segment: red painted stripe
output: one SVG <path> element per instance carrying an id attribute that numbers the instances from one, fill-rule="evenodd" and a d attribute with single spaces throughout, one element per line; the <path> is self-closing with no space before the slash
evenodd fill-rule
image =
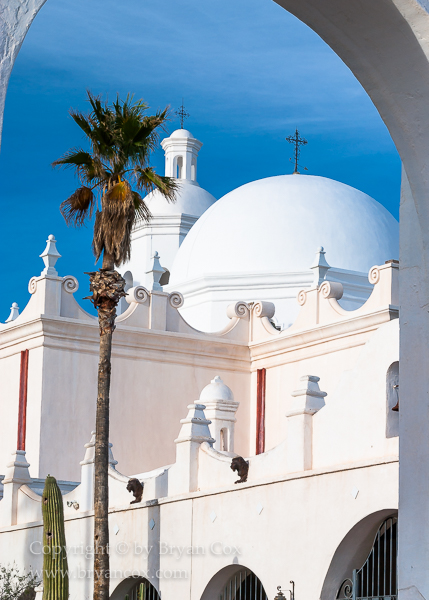
<path id="1" fill-rule="evenodd" d="M 257 416 L 256 439 L 256 454 L 262 454 L 265 450 L 265 403 L 266 381 L 266 369 L 257 369 Z"/>
<path id="2" fill-rule="evenodd" d="M 18 450 L 25 450 L 26 426 L 27 400 L 28 374 L 28 369 L 29 351 L 25 350 L 21 352 L 20 373 L 19 400 L 18 428 L 17 447 Z"/>

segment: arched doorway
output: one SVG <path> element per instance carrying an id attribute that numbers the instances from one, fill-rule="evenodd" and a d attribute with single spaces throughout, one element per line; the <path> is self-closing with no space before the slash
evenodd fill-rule
<path id="1" fill-rule="evenodd" d="M 138 577 L 131 577 L 122 581 L 113 592 L 111 596 L 111 600 L 160 600 L 160 596 L 157 590 L 151 582 L 144 578 Z"/>
<path id="2" fill-rule="evenodd" d="M 231 565 L 226 567 L 214 575 L 206 587 L 201 597 L 201 600 L 268 600 L 264 587 L 261 581 L 254 572 L 247 568 L 240 565 Z"/>
<path id="3" fill-rule="evenodd" d="M 373 598 L 388 600 L 396 600 L 397 596 L 397 516 L 391 516 L 384 520 L 377 532 L 372 547 L 364 564 L 358 569 L 354 569 L 352 575 L 342 582 L 336 596 L 336 600 L 366 600 Z"/>
<path id="4" fill-rule="evenodd" d="M 375 597 L 380 600 L 384 598 L 395 599 L 397 592 L 397 573 L 396 569 L 397 545 L 397 510 L 387 509 L 372 513 L 357 523 L 345 536 L 335 551 L 325 578 L 319 600 L 362 600 Z M 373 597 L 371 591 L 375 592 Z"/>

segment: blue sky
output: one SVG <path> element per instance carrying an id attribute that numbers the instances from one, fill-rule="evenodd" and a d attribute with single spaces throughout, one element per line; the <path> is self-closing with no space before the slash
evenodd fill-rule
<path id="1" fill-rule="evenodd" d="M 2 177 L 2 215 L 0 230 L 10 282 L 0 299 L 0 322 L 8 317 L 10 304 L 16 300 L 22 309 L 28 300 L 27 283 L 31 276 L 39 274 L 43 265 L 38 255 L 43 251 L 48 234 L 55 234 L 62 257 L 56 264 L 61 275 L 75 274 L 82 283 L 76 298 L 86 296 L 87 288 L 85 272 L 94 268 L 90 229 L 67 229 L 57 206 L 74 190 L 75 181 L 70 173 L 53 171 L 49 164 L 70 147 L 82 144 L 81 133 L 67 114 L 70 107 L 86 110 L 85 89 L 98 93 L 124 96 L 129 92 L 145 99 L 154 110 L 169 105 L 176 110 L 183 100 L 191 115 L 185 125 L 204 145 L 200 153 L 198 172 L 199 183 L 218 198 L 234 188 L 255 179 L 291 172 L 292 149 L 283 139 L 298 127 L 309 143 L 302 152 L 301 162 L 311 174 L 327 176 L 358 188 L 374 197 L 398 218 L 400 175 L 400 160 L 387 130 L 363 89 L 340 59 L 311 30 L 270 0 L 214 0 L 206 3 L 199 0 L 73 0 L 48 0 L 32 25 L 14 67 L 7 96 L 0 162 Z M 163 173 L 163 154 L 161 148 L 153 157 L 153 164 Z M 175 119 L 169 125 L 170 132 L 180 125 Z"/>

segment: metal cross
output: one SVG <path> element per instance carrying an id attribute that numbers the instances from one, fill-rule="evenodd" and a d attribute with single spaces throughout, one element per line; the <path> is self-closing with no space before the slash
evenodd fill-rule
<path id="1" fill-rule="evenodd" d="M 175 113 L 180 119 L 181 123 L 181 127 L 183 130 L 183 124 L 185 119 L 186 119 L 190 116 L 188 112 L 185 109 L 183 101 L 183 97 L 182 99 L 182 104 L 180 107 Z"/>
<path id="2" fill-rule="evenodd" d="M 300 154 L 300 146 L 306 145 L 308 143 L 306 139 L 299 137 L 299 133 L 297 128 L 293 136 L 289 136 L 285 138 L 286 141 L 295 145 L 295 149 L 294 153 L 295 157 L 294 159 L 295 165 L 294 173 L 299 175 L 298 166 L 299 166 L 298 162 Z M 305 171 L 308 169 L 304 167 Z"/>

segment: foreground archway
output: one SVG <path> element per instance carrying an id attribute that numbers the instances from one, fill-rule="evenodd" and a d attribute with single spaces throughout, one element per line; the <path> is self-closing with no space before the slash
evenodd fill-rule
<path id="1" fill-rule="evenodd" d="M 405 170 L 403 181 L 401 211 L 401 406 L 399 572 L 399 587 L 410 597 L 429 596 L 429 481 L 429 407 L 427 373 L 429 358 L 429 323 L 427 306 L 429 297 L 429 20 L 427 0 L 277 0 L 278 3 L 316 31 L 350 68 L 374 102 L 389 130 L 402 159 Z M 21 3 L 1 0 L 1 29 L 7 41 L 3 46 L 0 58 L 0 75 L 6 83 L 25 33 L 44 0 L 26 0 Z M 2 118 L 5 89 L 0 96 L 0 122 Z"/>
<path id="2" fill-rule="evenodd" d="M 398 572 L 400 596 L 421 600 L 421 596 L 429 598 L 429 485 L 429 411 L 427 365 L 429 361 L 429 323 L 427 306 L 429 296 L 429 8 L 427 0 L 280 0 L 276 2 L 311 27 L 333 49 L 352 71 L 371 98 L 389 130 L 404 165 L 401 195 L 400 224 L 400 363 L 401 389 L 399 496 L 400 500 Z"/>

